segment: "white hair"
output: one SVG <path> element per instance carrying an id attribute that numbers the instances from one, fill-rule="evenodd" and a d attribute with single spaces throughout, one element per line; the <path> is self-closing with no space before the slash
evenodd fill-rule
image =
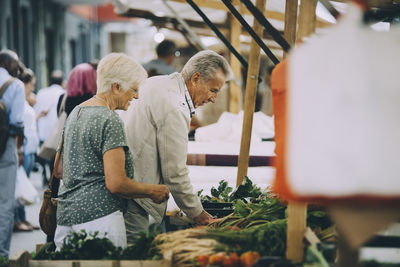
<path id="1" fill-rule="evenodd" d="M 112 53 L 102 58 L 98 65 L 97 70 L 97 93 L 106 93 L 111 91 L 112 85 L 115 83 L 119 84 L 122 90 L 125 91 L 129 90 L 132 86 L 137 87 L 147 78 L 147 73 L 144 68 L 131 57 L 123 53 Z"/>
<path id="2" fill-rule="evenodd" d="M 232 72 L 230 67 L 226 59 L 222 56 L 213 51 L 209 50 L 205 50 L 199 52 L 192 56 L 184 66 L 181 73 L 185 81 L 190 80 L 194 73 L 199 72 L 203 80 L 206 82 L 214 78 L 219 68 L 220 68 L 226 77 L 226 80 L 230 80 L 232 76 Z"/>

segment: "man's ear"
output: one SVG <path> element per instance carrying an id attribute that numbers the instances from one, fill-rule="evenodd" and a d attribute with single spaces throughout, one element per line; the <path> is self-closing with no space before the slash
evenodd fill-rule
<path id="1" fill-rule="evenodd" d="M 192 75 L 191 80 L 192 83 L 197 83 L 201 78 L 200 72 L 196 72 Z"/>

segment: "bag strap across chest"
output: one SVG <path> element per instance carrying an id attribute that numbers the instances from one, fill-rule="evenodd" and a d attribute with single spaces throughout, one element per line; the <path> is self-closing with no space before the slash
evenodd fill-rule
<path id="1" fill-rule="evenodd" d="M 15 78 L 11 78 L 5 82 L 0 89 L 0 100 L 1 98 L 10 84 L 15 80 L 17 79 Z"/>

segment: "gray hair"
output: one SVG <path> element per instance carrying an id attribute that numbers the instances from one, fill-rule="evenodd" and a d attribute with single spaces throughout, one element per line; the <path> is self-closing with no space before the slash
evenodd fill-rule
<path id="1" fill-rule="evenodd" d="M 106 93 L 111 91 L 112 86 L 115 82 L 120 85 L 122 90 L 125 91 L 129 90 L 133 86 L 138 87 L 147 77 L 147 73 L 144 68 L 131 57 L 123 53 L 112 53 L 101 59 L 97 68 L 97 93 Z"/>
<path id="2" fill-rule="evenodd" d="M 232 72 L 230 67 L 226 59 L 220 55 L 213 51 L 209 50 L 205 50 L 199 52 L 189 59 L 187 63 L 184 66 L 181 73 L 185 81 L 190 80 L 194 73 L 199 72 L 203 80 L 206 82 L 214 78 L 220 67 L 225 76 L 226 76 L 226 80 L 230 80 L 232 76 Z"/>

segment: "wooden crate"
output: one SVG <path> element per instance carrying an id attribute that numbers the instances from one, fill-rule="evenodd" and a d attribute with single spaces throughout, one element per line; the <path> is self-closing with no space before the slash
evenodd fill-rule
<path id="1" fill-rule="evenodd" d="M 171 267 L 171 261 L 167 259 L 159 260 L 120 260 L 122 261 L 114 260 L 51 260 L 32 260 L 29 252 L 25 251 L 18 254 L 9 260 L 9 267 L 68 267 Z"/>

